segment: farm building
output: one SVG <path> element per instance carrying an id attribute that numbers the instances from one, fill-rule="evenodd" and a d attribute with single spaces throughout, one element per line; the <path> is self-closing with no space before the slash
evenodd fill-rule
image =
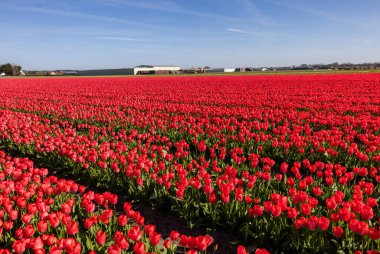
<path id="1" fill-rule="evenodd" d="M 177 66 L 159 66 L 145 65 L 141 65 L 133 68 L 111 69 L 88 70 L 80 70 L 75 74 L 82 76 L 94 76 L 121 75 L 135 75 L 156 74 L 178 74 L 181 68 Z"/>
<path id="2" fill-rule="evenodd" d="M 207 70 L 207 72 L 235 72 L 235 68 L 215 68 Z"/>
<path id="3" fill-rule="evenodd" d="M 235 72 L 245 72 L 246 70 L 246 68 L 237 68 L 236 67 Z"/>
<path id="4" fill-rule="evenodd" d="M 122 69 L 107 69 L 89 70 L 80 70 L 76 72 L 76 75 L 83 76 L 99 76 L 118 75 L 134 75 L 134 69 L 132 68 L 126 68 Z"/>
<path id="5" fill-rule="evenodd" d="M 180 73 L 185 74 L 190 74 L 201 73 L 206 72 L 206 70 L 200 67 L 195 68 L 191 67 L 193 68 L 187 68 L 181 69 Z"/>
<path id="6" fill-rule="evenodd" d="M 134 67 L 134 75 L 151 74 L 178 74 L 181 68 L 177 66 L 161 66 L 143 65 L 139 65 L 141 66 Z"/>

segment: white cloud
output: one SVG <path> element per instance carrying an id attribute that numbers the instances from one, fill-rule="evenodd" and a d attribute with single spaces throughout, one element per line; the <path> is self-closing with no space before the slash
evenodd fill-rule
<path id="1" fill-rule="evenodd" d="M 241 33 L 246 34 L 250 34 L 250 32 L 248 31 L 238 29 L 234 28 L 228 28 L 225 30 L 232 32 Z"/>
<path id="2" fill-rule="evenodd" d="M 373 27 L 373 25 L 368 23 L 353 20 L 352 18 L 346 18 L 338 15 L 334 13 L 332 13 L 318 9 L 304 6 L 303 7 L 301 3 L 294 3 L 292 4 L 288 2 L 282 2 L 275 0 L 264 0 L 265 2 L 290 9 L 296 11 L 305 13 L 310 14 L 324 18 L 328 20 L 337 22 L 342 23 L 348 25 L 353 25 L 359 27 L 363 27 L 368 28 Z"/>
<path id="3" fill-rule="evenodd" d="M 195 5 L 196 8 L 185 8 L 176 1 L 162 0 L 142 0 L 138 1 L 130 0 L 88 0 L 99 4 L 121 5 L 129 6 L 133 8 L 137 8 L 158 11 L 170 13 L 186 15 L 205 18 L 221 20 L 223 22 L 253 22 L 258 23 L 264 25 L 271 25 L 275 22 L 271 18 L 262 14 L 255 6 L 255 5 L 248 0 L 235 0 L 237 5 L 241 7 L 242 10 L 249 13 L 249 16 L 245 15 L 233 16 L 216 13 L 214 9 L 210 10 L 202 11 Z"/>
<path id="4" fill-rule="evenodd" d="M 362 44 L 369 45 L 370 43 L 370 41 L 366 39 L 357 38 L 359 39 L 355 39 L 354 41 Z"/>
<path id="5" fill-rule="evenodd" d="M 256 37 L 272 37 L 276 35 L 274 33 L 270 31 L 254 30 L 244 30 L 236 28 L 227 28 L 226 31 L 235 33 L 244 34 Z"/>
<path id="6" fill-rule="evenodd" d="M 19 6 L 14 5 L 4 4 L 6 5 L 2 5 L 2 8 L 14 11 L 20 12 L 39 13 L 47 15 L 57 16 L 72 17 L 81 19 L 96 20 L 94 21 L 108 22 L 124 24 L 130 25 L 134 27 L 148 27 L 154 29 L 167 29 L 167 26 L 164 26 L 151 23 L 143 22 L 139 22 L 127 19 L 109 16 L 103 15 L 92 14 L 84 12 L 75 11 L 69 10 L 56 9 L 44 7 Z"/>
<path id="7" fill-rule="evenodd" d="M 127 37 L 111 36 L 102 36 L 98 37 L 94 37 L 94 39 L 102 40 L 117 41 L 131 41 L 142 42 L 142 41 L 146 42 L 150 42 L 157 41 L 157 40 L 150 39 L 132 38 Z"/>
<path id="8" fill-rule="evenodd" d="M 249 0 L 234 0 L 234 2 L 238 5 L 240 5 L 245 12 L 249 13 L 250 17 L 249 19 L 254 21 L 255 22 L 265 26 L 272 26 L 276 24 L 275 20 L 271 17 L 267 15 L 264 14 L 257 6 L 253 1 Z"/>
<path id="9" fill-rule="evenodd" d="M 137 8 L 147 9 L 159 11 L 172 12 L 176 12 L 181 10 L 182 8 L 177 3 L 173 1 L 162 0 L 156 1 L 158 0 L 144 0 L 140 1 L 128 0 L 91 0 L 92 2 L 96 1 L 95 2 L 103 4 L 120 5 L 125 5 Z"/>

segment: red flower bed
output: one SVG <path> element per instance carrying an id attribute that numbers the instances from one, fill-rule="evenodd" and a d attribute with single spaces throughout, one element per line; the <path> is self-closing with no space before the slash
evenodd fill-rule
<path id="1" fill-rule="evenodd" d="M 98 185 L 127 193 L 136 199 L 155 201 L 164 199 L 171 203 L 171 208 L 193 225 L 201 218 L 210 226 L 221 225 L 239 234 L 241 239 L 255 242 L 255 246 L 287 251 L 312 251 L 328 252 L 377 249 L 380 236 L 378 211 L 380 172 L 380 74 L 362 74 L 358 75 L 334 75 L 235 77 L 118 78 L 74 79 L 2 79 L 0 111 L 0 144 L 3 148 L 18 151 L 24 154 L 42 157 L 47 164 L 61 166 L 77 177 L 84 176 Z M 202 251 L 210 244 L 208 238 L 191 239 L 180 237 L 179 244 Z M 97 245 L 104 246 L 110 238 L 105 228 L 98 228 L 92 237 Z M 159 233 L 146 234 L 152 247 L 159 245 Z M 74 236 L 79 229 L 78 225 L 72 223 L 64 228 Z M 140 240 L 137 228 L 128 234 L 128 239 Z M 146 247 L 143 243 L 132 246 L 135 253 Z M 66 202 L 60 209 L 68 212 L 71 206 Z M 91 203 L 84 208 L 89 212 L 95 207 Z M 239 247 L 237 252 L 246 253 L 244 247 Z M 172 246 L 169 241 L 162 246 Z M 108 218 L 105 214 L 103 218 L 106 223 Z M 85 225 L 93 223 L 89 219 Z"/>
<path id="2" fill-rule="evenodd" d="M 112 208 L 117 202 L 118 196 L 109 192 L 101 193 L 95 193 L 70 180 L 59 179 L 54 176 L 47 177 L 48 169 L 33 168 L 33 162 L 26 158 L 13 158 L 0 151 L 0 245 L 9 248 L 1 249 L 0 253 L 23 253 L 28 250 L 34 253 L 89 253 L 120 253 L 128 250 L 134 253 L 142 253 L 157 252 L 174 253 L 178 245 L 195 253 L 206 250 L 213 240 L 210 236 L 199 236 L 195 237 L 183 235 L 173 231 L 170 237 L 164 240 L 156 230 L 154 225 L 144 224 L 144 219 L 139 212 L 134 211 L 130 203 L 124 203 L 124 214 L 117 214 Z"/>

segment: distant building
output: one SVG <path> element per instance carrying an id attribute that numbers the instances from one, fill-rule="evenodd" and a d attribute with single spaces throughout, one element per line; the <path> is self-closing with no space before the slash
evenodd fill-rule
<path id="1" fill-rule="evenodd" d="M 224 72 L 224 68 L 213 68 L 206 71 L 209 72 L 213 72 L 211 73 L 220 72 Z"/>
<path id="2" fill-rule="evenodd" d="M 101 76 L 120 75 L 134 75 L 134 68 L 124 68 L 122 69 L 108 69 L 88 70 L 77 70 L 75 75 L 73 72 L 74 71 L 66 72 L 66 75 L 70 75 L 89 76 Z"/>
<path id="3" fill-rule="evenodd" d="M 228 73 L 235 72 L 236 69 L 234 68 L 215 68 L 207 70 L 207 72 L 212 72 L 216 73 L 214 72 Z"/>
<path id="4" fill-rule="evenodd" d="M 272 70 L 279 71 L 286 71 L 291 70 L 292 67 L 288 67 L 284 66 L 286 67 L 274 67 L 276 68 Z"/>
<path id="5" fill-rule="evenodd" d="M 291 70 L 310 70 L 315 69 L 310 65 L 303 64 L 299 66 L 293 66 L 292 65 Z"/>
<path id="6" fill-rule="evenodd" d="M 62 75 L 77 75 L 78 73 L 78 71 L 76 70 L 62 70 L 60 71 L 64 74 Z"/>
<path id="7" fill-rule="evenodd" d="M 185 74 L 190 74 L 201 73 L 205 72 L 205 70 L 199 67 L 197 68 L 193 68 L 194 67 L 190 68 L 185 68 L 180 70 L 180 73 Z"/>
<path id="8" fill-rule="evenodd" d="M 49 71 L 48 74 L 50 76 L 59 76 L 64 75 L 64 73 L 58 70 L 54 70 L 56 71 Z"/>
<path id="9" fill-rule="evenodd" d="M 178 74 L 181 68 L 177 66 L 161 66 L 145 65 L 141 65 L 133 68 L 110 69 L 88 70 L 82 70 L 76 71 L 76 74 L 82 76 L 98 76 L 119 75 L 137 75 L 160 74 Z M 74 73 L 70 73 L 66 72 L 66 74 L 72 74 Z"/>
<path id="10" fill-rule="evenodd" d="M 161 66 L 145 65 L 141 65 L 133 68 L 134 70 L 134 75 L 151 74 L 178 74 L 181 69 L 180 67 L 176 66 Z"/>
<path id="11" fill-rule="evenodd" d="M 272 68 L 272 67 L 264 67 L 260 70 L 264 72 L 269 71 L 273 71 L 277 70 Z"/>

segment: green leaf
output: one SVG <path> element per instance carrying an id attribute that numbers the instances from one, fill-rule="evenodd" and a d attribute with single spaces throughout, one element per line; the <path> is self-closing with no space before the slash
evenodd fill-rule
<path id="1" fill-rule="evenodd" d="M 87 235 L 86 238 L 86 246 L 89 250 L 93 250 L 93 245 L 91 240 Z"/>

